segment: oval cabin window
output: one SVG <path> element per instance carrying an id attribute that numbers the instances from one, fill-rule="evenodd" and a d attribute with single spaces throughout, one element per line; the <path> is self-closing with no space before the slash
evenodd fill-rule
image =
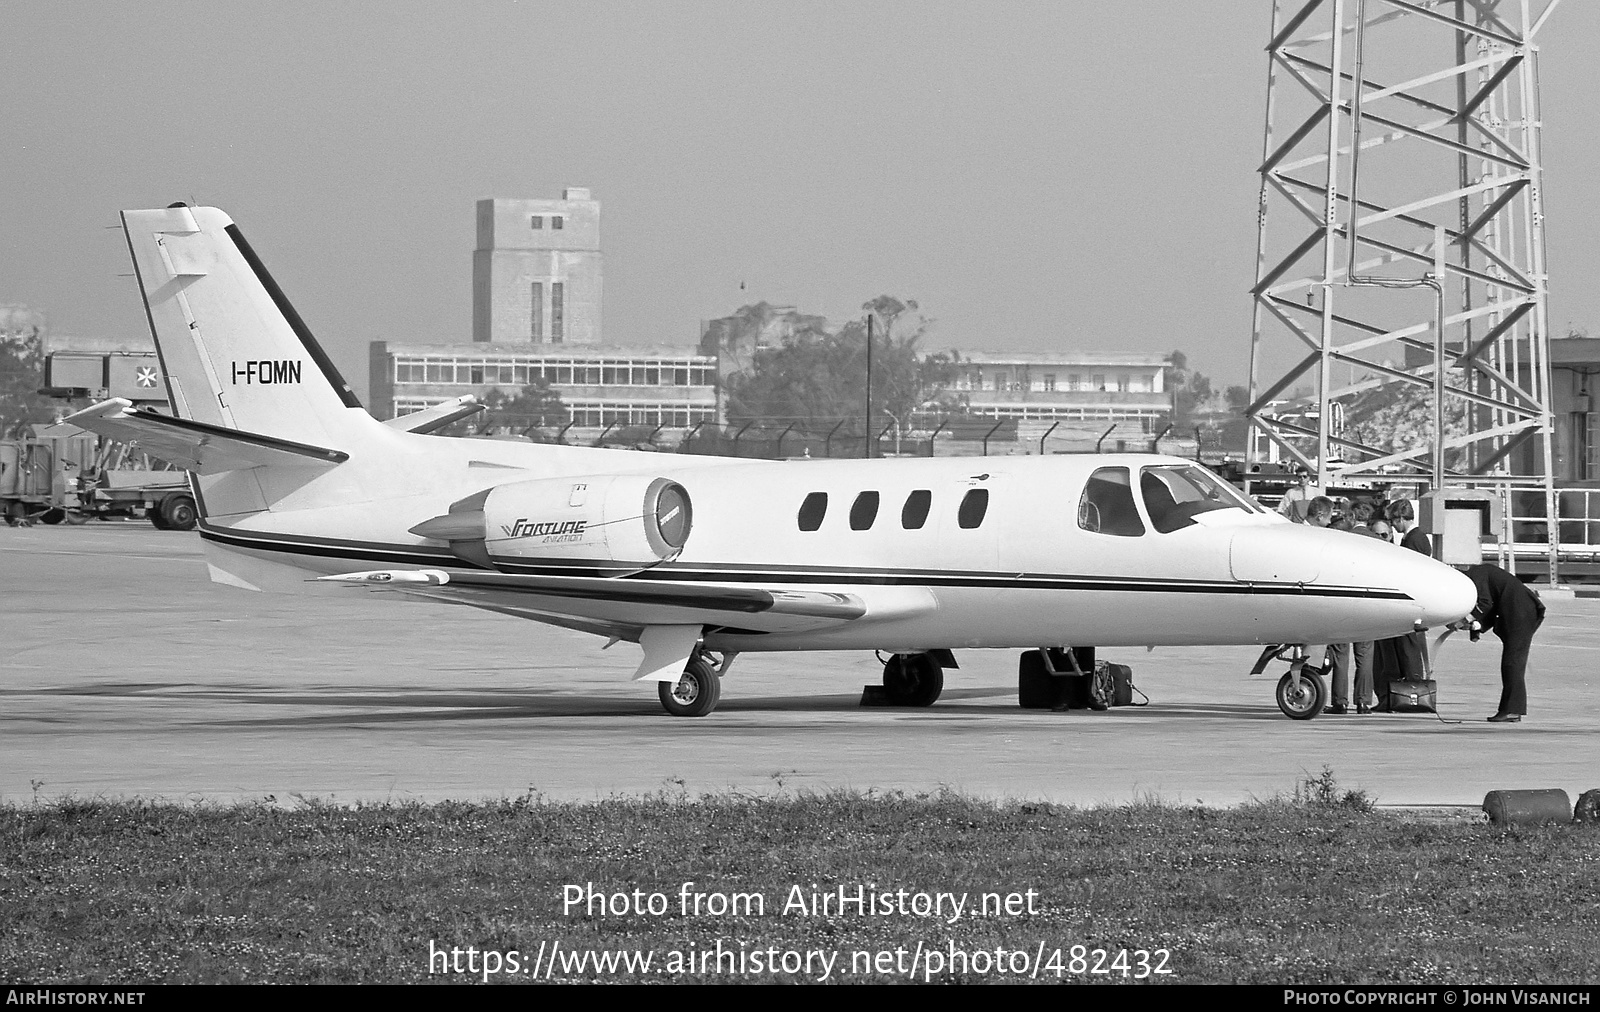
<path id="1" fill-rule="evenodd" d="M 858 495 L 851 508 L 849 520 L 851 529 L 858 531 L 868 530 L 872 527 L 879 507 L 879 493 L 875 491 L 863 491 Z"/>
<path id="2" fill-rule="evenodd" d="M 798 526 L 801 531 L 815 531 L 819 529 L 826 513 L 828 495 L 823 492 L 814 492 L 807 495 L 800 508 L 798 515 Z"/>
<path id="3" fill-rule="evenodd" d="M 903 507 L 901 520 L 903 528 L 909 530 L 922 529 L 927 519 L 931 504 L 931 490 L 914 490 L 908 496 Z"/>
<path id="4" fill-rule="evenodd" d="M 980 526 L 985 517 L 989 501 L 989 490 L 981 488 L 968 490 L 963 498 L 958 510 L 958 526 L 963 529 L 975 529 Z"/>

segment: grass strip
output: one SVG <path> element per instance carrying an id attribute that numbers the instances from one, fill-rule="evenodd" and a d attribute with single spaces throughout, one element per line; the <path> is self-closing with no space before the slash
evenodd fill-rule
<path id="1" fill-rule="evenodd" d="M 0 980 L 31 983 L 380 982 L 519 980 L 784 981 L 823 978 L 821 956 L 792 974 L 774 953 L 836 953 L 827 980 L 1104 981 L 1307 983 L 1567 983 L 1600 979 L 1600 832 L 1580 826 L 1499 829 L 1472 819 L 1422 819 L 1375 811 L 1361 794 L 1339 795 L 1326 771 L 1286 798 L 1224 810 L 1144 804 L 1089 809 L 964 798 L 847 793 L 614 799 L 577 805 L 526 798 L 488 803 L 209 806 L 70 800 L 0 808 Z M 968 894 L 962 916 L 858 913 L 852 903 L 817 912 L 810 898 L 869 892 Z M 653 952 L 650 969 L 546 959 L 554 941 L 566 952 Z M 566 887 L 590 884 L 611 900 L 565 911 Z M 1013 912 L 973 915 L 983 894 L 1017 894 Z M 1167 951 L 1161 976 L 1134 954 Z M 455 949 L 460 972 L 444 971 L 435 953 Z M 743 908 L 710 911 L 735 892 L 747 897 Z M 499 974 L 484 974 L 487 951 L 499 953 Z M 1013 957 L 974 958 L 1026 950 L 1024 974 Z M 651 913 L 649 893 L 659 893 L 667 909 Z M 680 908 L 699 892 L 700 912 Z M 808 909 L 793 906 L 798 886 Z"/>

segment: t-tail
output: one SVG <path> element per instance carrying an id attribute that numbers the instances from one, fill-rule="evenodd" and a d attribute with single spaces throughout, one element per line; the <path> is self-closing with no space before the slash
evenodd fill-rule
<path id="1" fill-rule="evenodd" d="M 181 418 L 318 445 L 337 445 L 372 423 L 361 404 L 232 220 L 217 208 L 176 206 L 163 209 L 122 212 L 127 238 L 176 415 Z"/>
<path id="2" fill-rule="evenodd" d="M 163 209 L 123 211 L 125 232 L 168 391 L 172 415 L 160 415 L 119 400 L 97 405 L 70 419 L 81 426 L 139 446 L 197 473 L 202 516 L 236 516 L 274 508 L 293 495 L 296 507 L 322 505 L 315 489 L 321 478 L 350 459 L 387 442 L 385 428 L 366 412 L 234 222 L 217 208 L 174 205 Z M 350 474 L 335 482 L 347 497 L 358 475 Z"/>

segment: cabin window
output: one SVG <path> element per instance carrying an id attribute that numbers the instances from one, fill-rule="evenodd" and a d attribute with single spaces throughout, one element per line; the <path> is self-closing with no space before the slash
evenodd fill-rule
<path id="1" fill-rule="evenodd" d="M 828 496 L 823 492 L 814 492 L 807 495 L 800 508 L 798 515 L 798 526 L 801 531 L 815 531 L 819 529 L 826 513 Z"/>
<path id="2" fill-rule="evenodd" d="M 908 496 L 902 509 L 901 523 L 903 528 L 909 530 L 922 529 L 927 519 L 931 504 L 931 490 L 914 490 Z"/>
<path id="3" fill-rule="evenodd" d="M 1095 470 L 1087 482 L 1078 507 L 1078 522 L 1081 529 L 1096 533 L 1120 536 L 1139 536 L 1145 533 L 1144 525 L 1138 514 L 1133 495 L 1129 469 L 1124 467 L 1109 467 Z"/>
<path id="4" fill-rule="evenodd" d="M 968 491 L 963 498 L 958 510 L 958 526 L 963 529 L 975 529 L 981 525 L 986 514 L 989 501 L 989 489 L 976 488 Z"/>
<path id="5" fill-rule="evenodd" d="M 870 529 L 874 522 L 879 506 L 880 497 L 878 491 L 863 491 L 857 496 L 850 510 L 849 521 L 852 530 L 861 531 Z"/>

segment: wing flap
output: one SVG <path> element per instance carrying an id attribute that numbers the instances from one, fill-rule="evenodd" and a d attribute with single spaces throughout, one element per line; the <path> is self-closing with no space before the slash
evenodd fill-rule
<path id="1" fill-rule="evenodd" d="M 869 615 L 868 603 L 856 594 L 828 591 L 769 589 L 753 586 L 629 578 L 576 577 L 426 570 L 380 570 L 324 576 L 317 580 L 412 592 L 423 592 L 434 597 L 629 626 L 731 625 L 764 632 L 787 632 L 821 628 L 859 620 Z M 904 613 L 893 609 L 895 618 Z"/>
<path id="2" fill-rule="evenodd" d="M 134 408 L 131 401 L 114 397 L 69 416 L 62 421 L 133 446 L 148 454 L 203 475 L 274 465 L 333 466 L 350 458 L 345 452 L 165 415 L 143 408 Z"/>

